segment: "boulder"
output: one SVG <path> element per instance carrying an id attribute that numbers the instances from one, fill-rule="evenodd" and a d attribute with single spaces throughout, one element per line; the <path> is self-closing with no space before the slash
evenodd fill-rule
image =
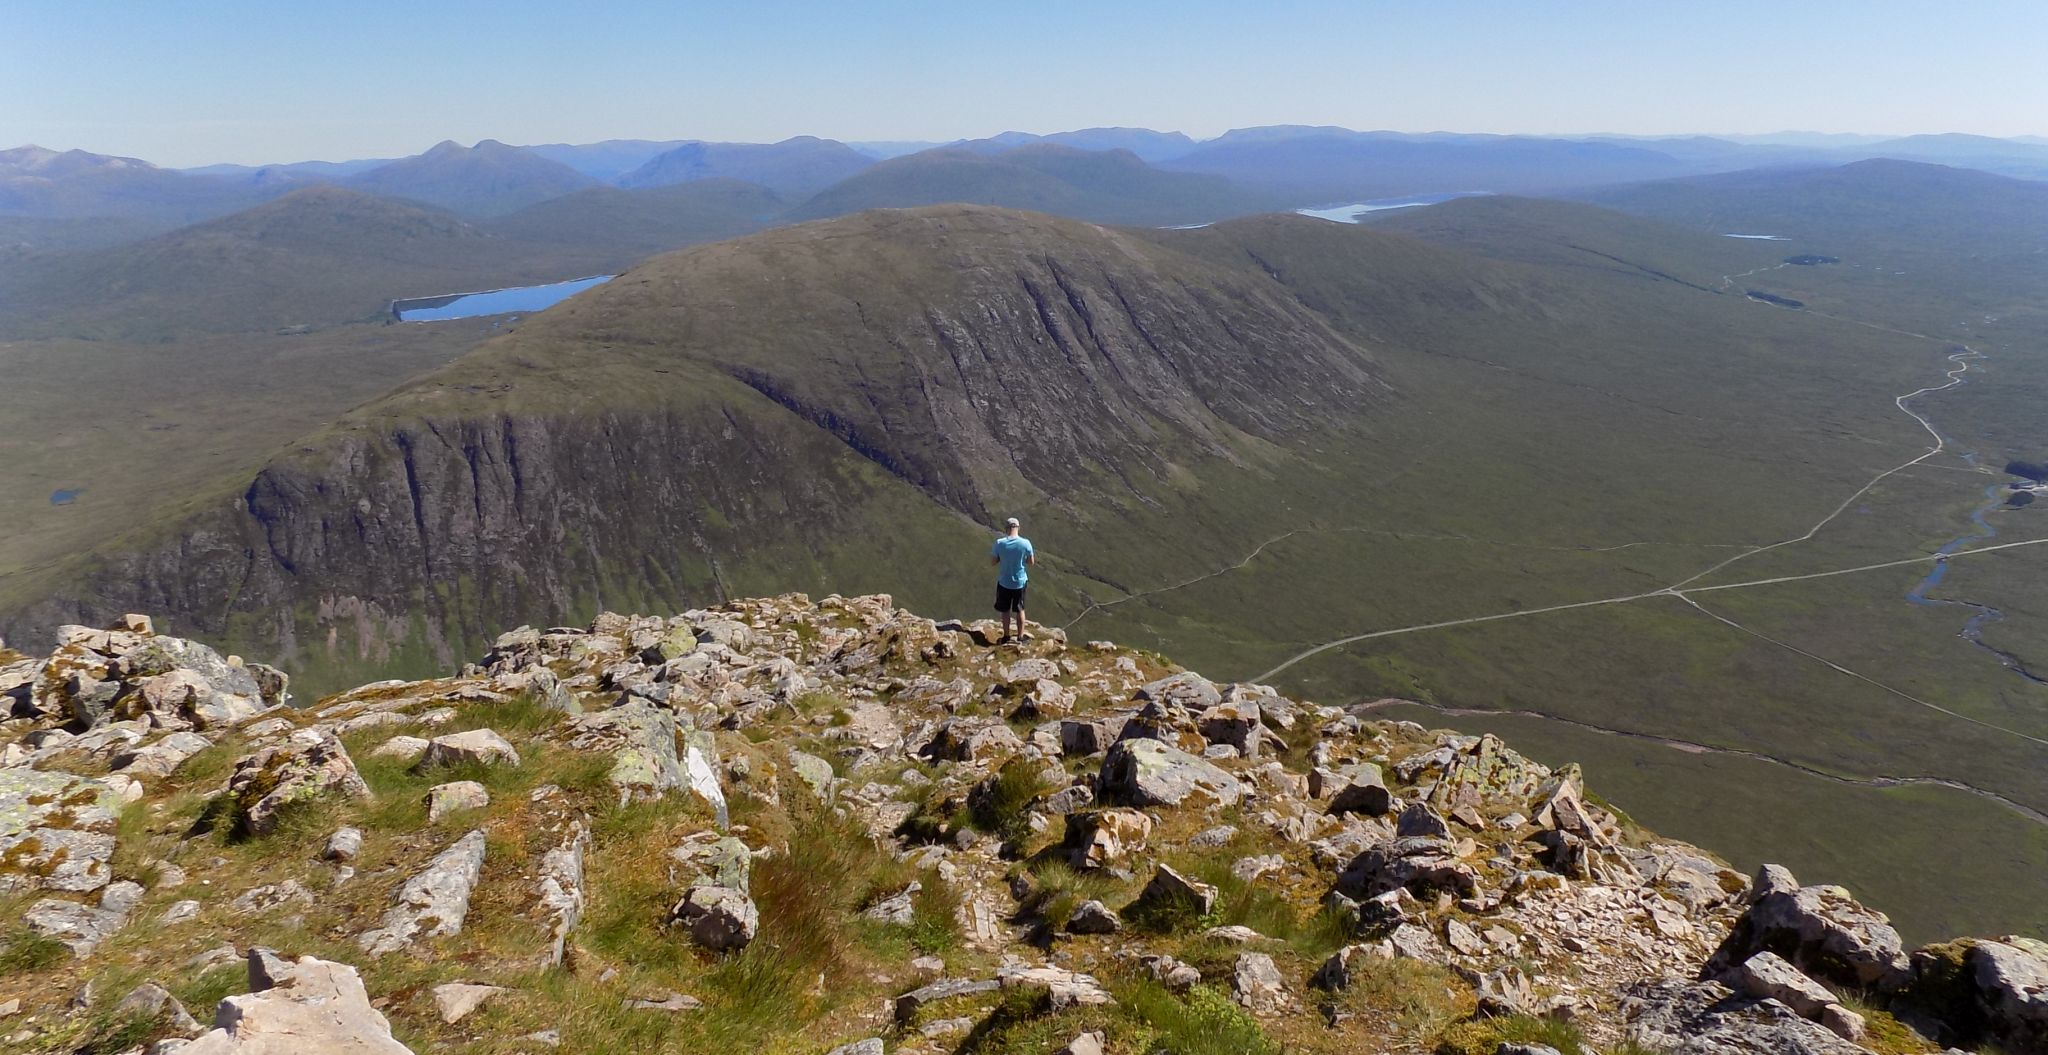
<path id="1" fill-rule="evenodd" d="M 370 751 L 372 757 L 393 759 L 409 765 L 417 763 L 425 753 L 430 743 L 426 739 L 408 735 L 396 735 L 386 740 Z"/>
<path id="2" fill-rule="evenodd" d="M 1426 805 L 1418 802 L 1410 804 L 1401 811 L 1396 821 L 1396 836 L 1401 837 L 1431 837 L 1441 839 L 1448 839 L 1451 833 L 1447 822 Z"/>
<path id="3" fill-rule="evenodd" d="M 23 767 L 0 768 L 0 894 L 49 889 L 81 893 L 100 889 L 110 881 L 116 814 L 121 799 L 109 782 L 60 772 L 37 771 Z"/>
<path id="4" fill-rule="evenodd" d="M 470 897 L 479 878 L 486 853 L 486 837 L 481 830 L 468 833 L 435 857 L 419 872 L 402 884 L 379 926 L 358 936 L 357 943 L 374 956 L 405 949 L 421 938 L 459 934 L 468 913 Z"/>
<path id="5" fill-rule="evenodd" d="M 236 829 L 245 836 L 268 835 L 278 824 L 279 812 L 292 804 L 335 793 L 358 799 L 372 795 L 337 736 L 321 729 L 297 729 L 281 744 L 260 750 L 237 761 L 229 780 L 228 791 L 233 800 Z"/>
<path id="6" fill-rule="evenodd" d="M 1342 774 L 1343 778 L 1330 800 L 1328 812 L 1334 815 L 1357 813 L 1376 816 L 1386 813 L 1391 807 L 1392 797 L 1379 766 L 1369 763 L 1362 763 L 1351 767 Z"/>
<path id="7" fill-rule="evenodd" d="M 692 941 L 705 948 L 718 952 L 732 951 L 745 947 L 757 934 L 759 923 L 758 909 L 744 891 L 727 887 L 704 885 L 691 888 L 672 910 L 672 919 L 687 930 Z"/>
<path id="8" fill-rule="evenodd" d="M 1263 727 L 1259 704 L 1248 700 L 1221 702 L 1201 712 L 1196 721 L 1197 728 L 1209 744 L 1230 747 L 1240 756 L 1250 759 L 1259 757 L 1263 747 L 1277 738 Z"/>
<path id="9" fill-rule="evenodd" d="M 1386 940 L 1395 958 L 1410 959 L 1439 964 L 1447 962 L 1448 957 L 1442 945 L 1431 931 L 1422 925 L 1411 923 L 1403 923 L 1396 926 Z"/>
<path id="10" fill-rule="evenodd" d="M 900 1025 L 908 1022 L 924 1007 L 934 1003 L 998 991 L 1000 984 L 997 980 L 979 980 L 967 978 L 938 979 L 895 997 L 892 1006 L 896 1022 Z"/>
<path id="11" fill-rule="evenodd" d="M 1196 673 L 1186 671 L 1147 683 L 1134 693 L 1135 700 L 1171 704 L 1190 712 L 1201 712 L 1222 703 L 1222 693 L 1216 685 Z"/>
<path id="12" fill-rule="evenodd" d="M 1033 966 L 1013 963 L 999 967 L 996 980 L 1003 989 L 1025 988 L 1044 990 L 1050 1007 L 1055 1013 L 1076 1007 L 1111 1004 L 1116 1001 L 1093 975 L 1053 966 Z"/>
<path id="13" fill-rule="evenodd" d="M 582 750 L 612 752 L 615 761 L 607 779 L 624 793 L 641 798 L 657 797 L 689 786 L 689 778 L 678 755 L 676 740 L 677 728 L 673 712 L 638 700 L 615 708 L 571 717 L 565 724 L 570 746 Z"/>
<path id="14" fill-rule="evenodd" d="M 1861 906 L 1845 889 L 1833 886 L 1796 887 L 1789 872 L 1768 865 L 1758 876 L 1753 888 L 1759 892 L 1707 965 L 1706 976 L 1721 976 L 1759 952 L 1773 951 L 1812 978 L 1857 989 L 1896 990 L 1912 980 L 1911 964 L 1899 936 L 1882 913 Z"/>
<path id="15" fill-rule="evenodd" d="M 183 1055 L 411 1055 L 411 1050 L 392 1038 L 387 1020 L 372 1006 L 356 969 L 348 965 L 308 957 L 301 957 L 275 985 L 259 986 L 254 969 L 251 973 L 251 993 L 227 997 L 217 1007 L 213 1030 L 178 1051 Z"/>
<path id="16" fill-rule="evenodd" d="M 448 983 L 435 986 L 431 991 L 437 1012 L 443 1024 L 452 1025 L 461 1021 L 492 997 L 511 990 L 496 986 L 468 983 Z"/>
<path id="17" fill-rule="evenodd" d="M 1266 1016 L 1277 1014 L 1286 1009 L 1291 1002 L 1283 979 L 1271 956 L 1257 952 L 1243 952 L 1238 955 L 1234 963 L 1231 982 L 1231 997 L 1239 1004 L 1255 1015 Z"/>
<path id="18" fill-rule="evenodd" d="M 540 908 L 548 922 L 549 946 L 542 962 L 545 967 L 559 966 L 564 960 L 568 937 L 580 920 L 586 897 L 584 889 L 584 862 L 590 843 L 589 827 L 581 818 L 572 823 L 567 840 L 542 856 L 536 888 Z"/>
<path id="19" fill-rule="evenodd" d="M 1152 739 L 1139 738 L 1119 741 L 1109 749 L 1102 766 L 1098 795 L 1104 802 L 1138 807 L 1177 806 L 1193 797 L 1214 808 L 1234 806 L 1244 795 L 1239 780 L 1212 763 Z"/>
<path id="20" fill-rule="evenodd" d="M 1186 990 L 1202 981 L 1202 975 L 1197 968 L 1168 955 L 1152 955 L 1140 957 L 1139 965 L 1150 978 L 1177 992 Z"/>
<path id="21" fill-rule="evenodd" d="M 520 758 L 516 750 L 502 735 L 491 729 L 477 729 L 435 737 L 430 740 L 426 750 L 417 765 L 422 768 L 470 763 L 485 765 L 520 765 Z"/>
<path id="22" fill-rule="evenodd" d="M 1119 917 L 1101 901 L 1090 899 L 1082 902 L 1073 909 L 1065 927 L 1069 933 L 1094 935 L 1118 933 L 1123 927 Z"/>
<path id="23" fill-rule="evenodd" d="M 921 749 L 919 754 L 936 761 L 975 762 L 989 762 L 1012 756 L 1023 748 L 1022 742 L 1007 725 L 998 720 L 982 718 L 950 718 L 941 723 Z"/>
<path id="24" fill-rule="evenodd" d="M 1417 893 L 1446 890 L 1468 898 L 1478 893 L 1478 880 L 1475 871 L 1457 856 L 1455 847 L 1446 839 L 1422 836 L 1394 839 L 1380 844 L 1357 855 L 1338 876 L 1337 889 L 1346 896 L 1361 901 L 1401 888 Z"/>
<path id="25" fill-rule="evenodd" d="M 185 761 L 194 755 L 212 746 L 212 741 L 196 733 L 180 731 L 172 733 L 146 746 L 116 754 L 112 760 L 110 768 L 132 777 L 162 779 L 168 777 Z"/>
<path id="26" fill-rule="evenodd" d="M 1730 972 L 1727 981 L 1731 987 L 1760 999 L 1776 999 L 1804 1017 L 1818 1020 L 1823 1009 L 1838 1002 L 1835 995 L 1774 953 L 1762 952 L 1749 958 Z"/>
<path id="27" fill-rule="evenodd" d="M 1059 740 L 1062 753 L 1070 757 L 1086 757 L 1106 750 L 1113 737 L 1103 722 L 1096 720 L 1070 719 L 1061 719 L 1059 726 Z"/>
<path id="28" fill-rule="evenodd" d="M 1065 1046 L 1057 1051 L 1054 1055 L 1105 1055 L 1107 1040 L 1106 1034 L 1100 1031 L 1083 1032 L 1076 1036 Z"/>
<path id="29" fill-rule="evenodd" d="M 1170 909 L 1181 911 L 1192 917 L 1206 916 L 1212 911 L 1217 893 L 1213 886 L 1187 877 L 1165 864 L 1158 864 L 1152 878 L 1124 912 Z"/>
<path id="30" fill-rule="evenodd" d="M 98 906 L 54 899 L 43 899 L 30 906 L 23 916 L 23 923 L 32 933 L 61 942 L 77 957 L 87 957 L 101 942 L 123 928 L 145 891 L 138 883 L 118 881 L 109 884 L 102 890 Z"/>
<path id="31" fill-rule="evenodd" d="M 457 781 L 438 785 L 429 789 L 425 796 L 428 809 L 428 819 L 431 824 L 452 813 L 489 806 L 490 798 L 488 792 L 481 783 L 474 781 Z"/>
<path id="32" fill-rule="evenodd" d="M 363 841 L 363 836 L 360 830 L 351 826 L 345 826 L 332 833 L 324 845 L 322 855 L 323 859 L 340 862 L 352 861 L 359 855 Z"/>
<path id="33" fill-rule="evenodd" d="M 1129 854 L 1143 849 L 1153 826 L 1151 818 L 1136 810 L 1119 808 L 1068 813 L 1065 817 L 1065 834 L 1062 844 L 1073 867 L 1084 869 L 1100 868 L 1121 860 Z"/>
<path id="34" fill-rule="evenodd" d="M 168 1020 L 164 1023 L 174 1032 L 183 1036 L 195 1036 L 203 1032 L 200 1024 L 192 1018 L 181 1002 L 163 986 L 153 981 L 140 984 L 123 997 L 115 1007 L 116 1014 L 129 1019 Z"/>
<path id="35" fill-rule="evenodd" d="M 1805 1019 L 1778 1001 L 1739 995 L 1717 982 L 1688 982 L 1676 979 L 1633 985 L 1622 996 L 1625 1038 L 1643 1048 L 1669 1055 L 1867 1055 L 1866 1050 L 1816 1022 Z"/>

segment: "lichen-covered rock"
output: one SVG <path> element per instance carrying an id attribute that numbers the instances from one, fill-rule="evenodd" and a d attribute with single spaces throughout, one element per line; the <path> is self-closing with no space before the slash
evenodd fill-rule
<path id="1" fill-rule="evenodd" d="M 639 700 L 612 709 L 574 716 L 566 724 L 570 747 L 610 752 L 615 759 L 608 780 L 626 794 L 647 799 L 689 786 L 689 779 L 677 752 L 675 716 L 669 711 Z"/>
<path id="2" fill-rule="evenodd" d="M 1178 806 L 1192 797 L 1219 809 L 1234 805 L 1243 797 L 1242 785 L 1235 777 L 1210 762 L 1151 738 L 1121 739 L 1110 748 L 1103 762 L 1098 794 L 1105 803 L 1139 807 Z"/>
<path id="3" fill-rule="evenodd" d="M 540 910 L 547 922 L 549 945 L 542 961 L 543 966 L 552 967 L 562 964 L 567 948 L 568 937 L 580 921 L 586 898 L 584 886 L 584 866 L 590 843 L 589 826 L 579 818 L 571 826 L 567 839 L 559 846 L 549 850 L 541 860 L 536 888 Z"/>
<path id="4" fill-rule="evenodd" d="M 237 761 L 229 780 L 228 792 L 233 801 L 237 830 L 245 836 L 262 836 L 276 829 L 280 811 L 293 804 L 332 794 L 362 799 L 372 795 L 337 736 L 322 729 L 296 729 L 282 744 L 262 749 Z"/>
<path id="5" fill-rule="evenodd" d="M 52 890 L 86 892 L 102 888 L 112 877 L 109 865 L 115 843 L 113 831 L 121 799 L 106 781 L 71 774 L 12 767 L 0 769 L 0 893 Z"/>
<path id="6" fill-rule="evenodd" d="M 362 933 L 356 941 L 368 952 L 379 955 L 404 949 L 420 938 L 459 934 L 468 914 L 471 895 L 480 876 L 486 852 L 486 836 L 481 830 L 470 832 L 432 859 L 420 872 L 404 882 L 378 928 Z"/>

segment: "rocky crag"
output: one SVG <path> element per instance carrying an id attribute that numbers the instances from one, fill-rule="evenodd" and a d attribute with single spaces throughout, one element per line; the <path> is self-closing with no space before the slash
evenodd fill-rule
<path id="1" fill-rule="evenodd" d="M 1149 654 L 1040 629 L 1023 644 L 996 644 L 993 625 L 934 622 L 894 607 L 889 597 L 788 596 L 663 617 L 599 616 L 588 628 L 516 629 L 452 678 L 368 685 L 294 708 L 282 673 L 154 632 L 138 615 L 113 628 L 64 627 L 50 656 L 0 652 L 0 1039 L 13 1050 L 82 1052 L 726 1051 L 882 1053 L 1107 1052 L 1794 1053 L 2048 1051 L 2048 944 L 2019 936 L 1906 949 L 1885 919 L 1836 886 L 1805 886 L 1775 865 L 1745 878 L 1697 848 L 1657 838 L 1587 793 L 1576 767 L 1545 768 L 1501 744 L 1291 700 L 1258 685 L 1218 685 Z"/>

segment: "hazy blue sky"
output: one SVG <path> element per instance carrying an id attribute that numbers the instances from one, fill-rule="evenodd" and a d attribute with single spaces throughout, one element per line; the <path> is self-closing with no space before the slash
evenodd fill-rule
<path id="1" fill-rule="evenodd" d="M 28 143 L 138 156 L 171 165 L 403 155 L 447 138 L 531 143 L 628 137 L 771 140 L 802 133 L 849 139 L 939 139 L 1122 123 L 1212 136 L 1231 127 L 1277 123 L 1337 124 L 1363 129 L 1529 132 L 1764 132 L 1791 128 L 1882 133 L 2048 134 L 2048 3 L 1893 0 L 1438 2 L 1038 2 L 1013 4 L 848 0 L 816 3 L 428 2 L 94 2 L 90 0 L 0 0 L 0 146 Z"/>

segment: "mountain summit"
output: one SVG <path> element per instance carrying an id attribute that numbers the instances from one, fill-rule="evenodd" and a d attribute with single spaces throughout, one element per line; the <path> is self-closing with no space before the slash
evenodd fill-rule
<path id="1" fill-rule="evenodd" d="M 422 154 L 396 161 L 344 179 L 343 185 L 368 193 L 422 202 L 472 216 L 492 216 L 510 212 L 590 186 L 599 182 L 567 166 L 527 150 L 484 139 L 471 148 L 446 140 Z"/>
<path id="2" fill-rule="evenodd" d="M 1922 1050 L 1900 1018 L 1959 1043 L 2040 1052 L 2048 1031 L 2038 998 L 2048 944 L 2023 938 L 1952 941 L 1910 952 L 1886 919 L 1837 886 L 1804 884 L 1775 864 L 1746 878 L 1702 849 L 1658 837 L 1594 797 L 1576 764 L 1551 769 L 1490 736 L 1461 736 L 1204 678 L 1156 655 L 1039 626 L 1030 641 L 998 646 L 993 622 L 935 621 L 896 607 L 890 596 L 744 599 L 661 617 L 600 613 L 586 627 L 513 628 L 453 677 L 365 685 L 292 708 L 286 672 L 236 661 L 131 614 L 109 629 L 70 626 L 47 658 L 0 650 L 0 694 L 19 716 L 0 728 L 0 816 L 10 817 L 0 889 L 26 906 L 5 947 L 12 1041 L 39 1050 L 102 1050 L 172 1039 L 206 1055 L 274 1051 L 410 1053 L 497 1042 L 569 1052 L 779 1050 L 839 1053 L 926 1052 L 965 1034 L 983 1052 L 1340 1053 L 1573 1051 L 1843 1055 Z"/>

